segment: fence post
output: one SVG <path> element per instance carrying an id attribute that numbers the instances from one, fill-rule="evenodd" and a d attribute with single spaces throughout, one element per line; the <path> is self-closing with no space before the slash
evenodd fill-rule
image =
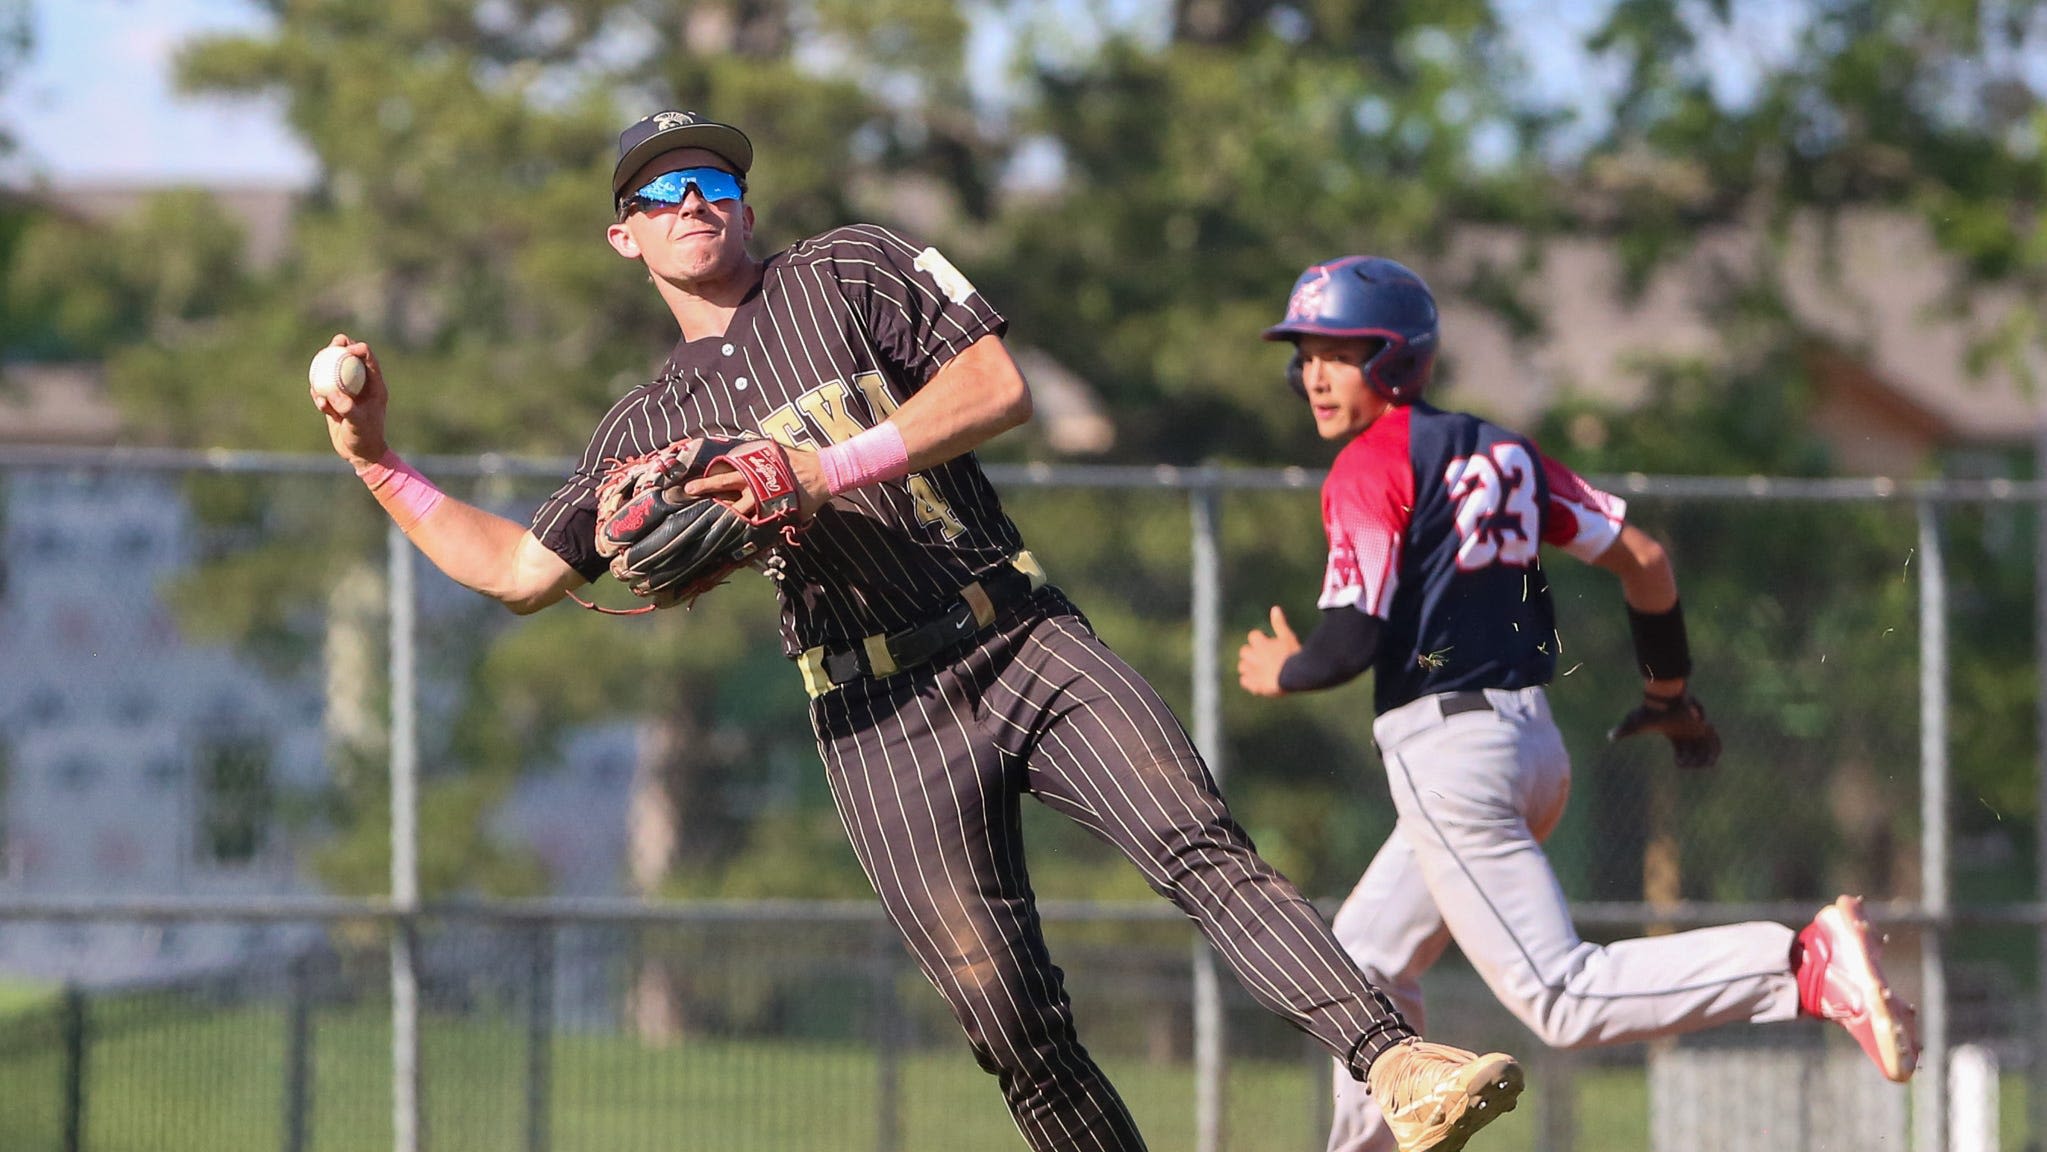
<path id="1" fill-rule="evenodd" d="M 84 992 L 75 985 L 66 985 L 60 1003 L 60 1024 L 63 1055 L 61 1072 L 62 1080 L 62 1152 L 81 1152 L 83 1145 L 86 1070 L 87 1066 L 87 1004 Z"/>
<path id="2" fill-rule="evenodd" d="M 1947 1143 L 1947 995 L 1944 951 L 1949 905 L 1948 799 L 1949 791 L 1947 744 L 1948 690 L 1947 592 L 1938 506 L 1929 498 L 1918 501 L 1921 704 L 1921 842 L 1922 904 L 1930 919 L 1921 937 L 1922 986 L 1920 1015 L 1923 1052 L 1915 1082 L 1915 1152 L 1942 1152 Z"/>
<path id="3" fill-rule="evenodd" d="M 1221 509 L 1218 468 L 1205 465 L 1190 492 L 1192 527 L 1192 651 L 1194 741 L 1218 785 L 1224 775 L 1219 658 L 1222 595 L 1219 541 Z M 1192 963 L 1195 1066 L 1195 1152 L 1222 1152 L 1227 1062 L 1225 1026 L 1215 952 L 1203 940 L 1196 938 Z"/>
<path id="4" fill-rule="evenodd" d="M 390 950 L 392 1001 L 392 1095 L 394 1152 L 419 1152 L 422 1147 L 418 1021 L 417 922 L 419 897 L 417 865 L 417 770 L 415 668 L 415 600 L 412 546 L 394 521 L 387 531 L 390 646 L 390 817 L 391 901 L 398 915 L 393 923 Z"/>
<path id="5" fill-rule="evenodd" d="M 2001 1142 L 1999 1129 L 2000 1069 L 1996 1051 L 1987 1045 L 1968 1043 L 1954 1047 L 1951 1052 L 1949 1094 L 1952 1099 L 1949 1133 L 1950 1152 L 1999 1152 Z"/>
<path id="6" fill-rule="evenodd" d="M 553 1021 L 553 946 L 558 925 L 551 921 L 538 921 L 533 927 L 529 945 L 526 1092 L 526 1152 L 547 1152 L 550 1144 L 551 1096 L 551 1044 Z"/>
<path id="7" fill-rule="evenodd" d="M 896 993 L 898 942 L 885 920 L 871 937 L 871 1001 L 874 1010 L 877 1076 L 876 1152 L 898 1152 L 901 1145 L 900 1087 L 900 1065 L 902 1026 Z"/>
<path id="8" fill-rule="evenodd" d="M 287 967 L 287 1002 L 285 1043 L 284 1152 L 305 1152 L 308 1142 L 311 1095 L 310 1089 L 311 1049 L 311 997 L 310 956 L 300 953 L 291 957 Z"/>
<path id="9" fill-rule="evenodd" d="M 1537 1127 L 1535 1146 L 1538 1152 L 1564 1152 L 1577 1146 L 1579 1136 L 1576 1115 L 1577 1076 L 1579 1061 L 1575 1053 L 1567 1050 L 1541 1049 L 1535 1053 L 1533 1070 L 1542 1082 L 1543 1090 L 1536 1095 Z"/>
<path id="10" fill-rule="evenodd" d="M 2033 835 L 2035 862 L 2035 906 L 2047 900 L 2047 823 L 2047 676 L 2041 673 L 2047 669 L 2047 489 L 2036 501 L 2035 611 L 2036 695 L 2036 800 Z M 2031 1035 L 2028 1104 L 2029 1134 L 2028 1149 L 2047 1148 L 2047 919 L 2036 926 L 2036 951 L 2035 1016 Z M 2034 484 L 2047 486 L 2047 406 L 2037 416 Z"/>

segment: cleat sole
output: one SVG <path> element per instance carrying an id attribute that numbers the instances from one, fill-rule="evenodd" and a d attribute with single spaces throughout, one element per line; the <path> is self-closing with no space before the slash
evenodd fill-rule
<path id="1" fill-rule="evenodd" d="M 1468 1092 L 1464 1111 L 1451 1125 L 1441 1140 L 1427 1147 L 1423 1152 L 1462 1152 L 1472 1136 L 1499 1116 L 1514 1109 L 1525 1084 L 1525 1074 L 1518 1062 L 1502 1053 L 1480 1058 L 1486 1062 L 1482 1075 Z"/>
<path id="2" fill-rule="evenodd" d="M 1918 1046 L 1911 1034 L 1907 1013 L 1896 999 L 1887 981 L 1875 966 L 1873 953 L 1868 945 L 1873 939 L 1860 896 L 1843 896 L 1819 915 L 1845 920 L 1857 939 L 1865 945 L 1855 952 L 1853 968 L 1857 982 L 1874 994 L 1868 1007 L 1872 1037 L 1878 1048 L 1876 1060 L 1883 1075 L 1894 1083 L 1908 1082 L 1915 1069 Z"/>

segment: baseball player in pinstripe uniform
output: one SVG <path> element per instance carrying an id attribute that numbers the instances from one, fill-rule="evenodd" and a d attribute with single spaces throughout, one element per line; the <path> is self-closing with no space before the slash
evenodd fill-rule
<path id="1" fill-rule="evenodd" d="M 838 811 L 860 862 L 923 972 L 948 1003 L 1033 1149 L 1131 1152 L 1145 1146 L 1122 1102 L 1077 1038 L 1067 996 L 1042 937 L 1020 839 L 1019 801 L 1027 793 L 1122 849 L 1156 890 L 1183 908 L 1259 1002 L 1315 1037 L 1386 1106 L 1403 1150 L 1454 1149 L 1515 1100 L 1522 1074 L 1513 1060 L 1421 1043 L 1389 1001 L 1366 981 L 1311 906 L 1253 850 L 1175 717 L 1044 576 L 970 452 L 978 443 L 1029 418 L 1030 393 L 1002 344 L 1002 317 L 938 251 L 871 224 L 842 227 L 760 260 L 746 250 L 754 219 L 744 194 L 754 148 L 738 129 L 686 112 L 660 112 L 621 134 L 609 244 L 646 268 L 682 333 L 656 379 L 623 395 L 597 428 L 576 470 L 523 527 L 446 497 L 387 448 L 385 384 L 367 345 L 336 337 L 371 363 L 362 395 L 316 394 L 335 445 L 417 545 L 451 577 L 528 614 L 605 571 L 593 538 L 598 488 L 609 462 L 642 455 L 685 436 L 766 434 L 787 447 L 808 527 L 770 570 L 781 592 L 785 651 L 801 668 L 815 734 Z M 694 480 L 692 493 L 747 502 L 733 476 Z"/>
<path id="2" fill-rule="evenodd" d="M 1617 575 L 1629 614 L 1646 697 L 1611 734 L 1663 733 L 1683 767 L 1710 767 L 1720 740 L 1686 686 L 1691 664 L 1672 566 L 1661 545 L 1625 521 L 1626 505 L 1540 453 L 1530 440 L 1470 415 L 1436 409 L 1421 399 L 1438 345 L 1437 307 L 1413 271 L 1385 258 L 1348 257 L 1312 266 L 1297 280 L 1284 319 L 1264 336 L 1296 344 L 1288 375 L 1325 440 L 1345 442 L 1322 489 L 1329 552 L 1317 627 L 1303 643 L 1275 605 L 1269 632 L 1252 631 L 1240 653 L 1240 680 L 1248 691 L 1267 696 L 1332 687 L 1375 669 L 1376 739 L 1388 772 L 1398 824 L 1336 917 L 1335 932 L 1375 984 L 1390 991 L 1409 1021 L 1422 1021 L 1421 977 L 1453 939 L 1501 1001 L 1551 1046 L 1575 1047 L 1650 1039 L 1732 1022 L 1816 1017 L 1841 1022 L 1891 1081 L 1907 1081 L 1917 1059 L 1911 1010 L 1891 993 L 1857 897 L 1840 897 L 1800 932 L 1772 922 L 1734 925 L 1599 946 L 1581 941 L 1541 845 L 1564 813 L 1571 767 L 1545 698 L 1557 651 L 1554 609 L 1537 553 L 1544 542 Z M 1340 1076 L 1331 1152 L 1382 1150 L 1395 1146 L 1374 1100 Z"/>

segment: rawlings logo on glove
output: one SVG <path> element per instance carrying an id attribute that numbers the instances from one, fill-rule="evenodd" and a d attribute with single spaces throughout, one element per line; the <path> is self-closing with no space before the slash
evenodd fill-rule
<path id="1" fill-rule="evenodd" d="M 617 464 L 598 487 L 596 546 L 616 579 L 649 603 L 642 611 L 690 603 L 722 582 L 739 568 L 759 563 L 775 545 L 794 541 L 801 495 L 784 449 L 769 439 L 692 437 Z M 746 512 L 721 499 L 686 495 L 685 484 L 727 469 L 739 473 L 754 501 Z"/>

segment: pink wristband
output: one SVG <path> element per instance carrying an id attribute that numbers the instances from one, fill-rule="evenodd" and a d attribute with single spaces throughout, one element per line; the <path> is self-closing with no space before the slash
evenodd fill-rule
<path id="1" fill-rule="evenodd" d="M 445 498 L 444 494 L 420 473 L 389 448 L 375 464 L 356 466 L 356 472 L 378 501 L 389 513 L 402 531 L 409 532 Z"/>
<path id="2" fill-rule="evenodd" d="M 832 495 L 881 481 L 902 477 L 909 472 L 907 451 L 900 431 L 892 421 L 885 421 L 844 442 L 823 448 L 818 454 L 828 490 Z"/>

